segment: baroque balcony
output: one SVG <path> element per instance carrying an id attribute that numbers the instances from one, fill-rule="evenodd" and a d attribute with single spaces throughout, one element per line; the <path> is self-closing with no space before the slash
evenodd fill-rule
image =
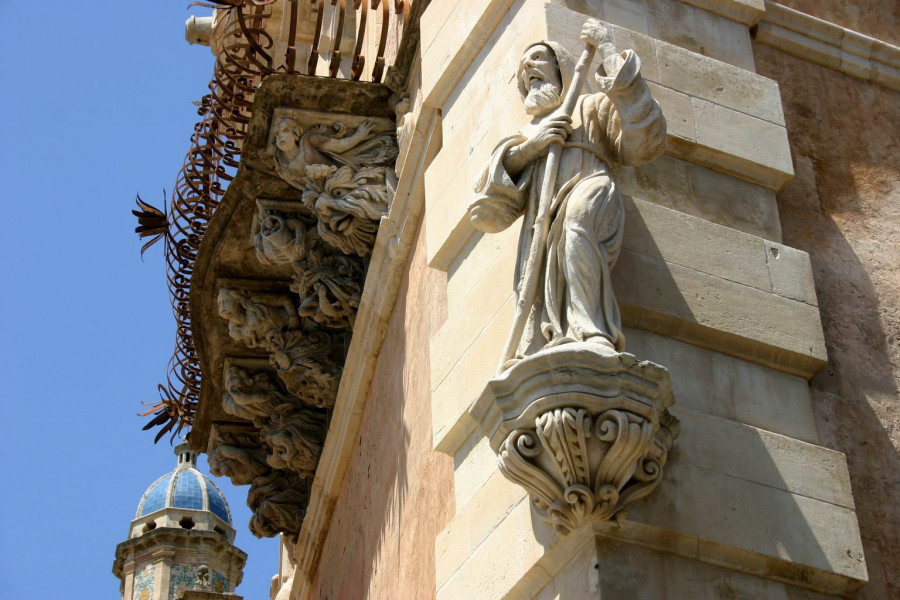
<path id="1" fill-rule="evenodd" d="M 300 533 L 349 351 L 375 322 L 370 318 L 355 326 L 366 301 L 366 284 L 380 223 L 388 214 L 397 186 L 396 165 L 398 150 L 395 116 L 409 110 L 401 94 L 417 44 L 417 20 L 428 1 L 394 0 L 213 0 L 217 7 L 212 18 L 187 21 L 187 40 L 209 45 L 216 58 L 209 94 L 200 101 L 200 115 L 167 214 L 140 202 L 141 236 L 165 240 L 169 287 L 177 323 L 175 350 L 159 403 L 144 414 L 154 416 L 145 429 L 159 427 L 156 439 L 190 429 L 191 447 L 208 453 L 213 474 L 228 476 L 237 485 L 249 485 L 250 530 L 259 537 L 283 534 L 294 541 Z M 375 263 L 389 258 L 385 249 Z"/>

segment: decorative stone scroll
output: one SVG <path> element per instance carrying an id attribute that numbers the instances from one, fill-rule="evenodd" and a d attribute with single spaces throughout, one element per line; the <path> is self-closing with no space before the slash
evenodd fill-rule
<path id="1" fill-rule="evenodd" d="M 601 521 L 622 515 L 627 505 L 653 491 L 659 483 L 667 455 L 678 432 L 677 422 L 667 411 L 674 401 L 667 371 L 654 363 L 640 362 L 631 354 L 599 354 L 592 343 L 569 343 L 522 360 L 490 382 L 469 412 L 488 434 L 493 449 L 497 452 L 499 467 L 507 478 L 529 490 L 536 511 L 561 533 L 568 533 L 588 520 Z"/>
<path id="2" fill-rule="evenodd" d="M 623 243 L 625 209 L 609 170 L 610 163 L 635 166 L 654 160 L 666 147 L 666 122 L 640 71 L 641 61 L 631 49 L 620 53 L 603 24 L 588 18 L 581 31 L 583 50 L 578 61 L 560 43 L 542 40 L 527 47 L 519 63 L 516 81 L 530 124 L 498 143 L 476 184 L 468 215 L 474 227 L 488 233 L 503 230 L 524 215 L 514 286 L 517 299 L 512 327 L 495 377 L 469 411 L 489 437 L 503 475 L 527 489 L 537 511 L 559 532 L 568 533 L 586 521 L 602 521 L 623 515 L 626 506 L 656 489 L 677 430 L 677 422 L 666 410 L 674 402 L 666 369 L 624 353 L 625 340 L 610 275 Z M 596 52 L 600 59 L 594 82 L 599 92 L 587 93 L 584 83 Z"/>

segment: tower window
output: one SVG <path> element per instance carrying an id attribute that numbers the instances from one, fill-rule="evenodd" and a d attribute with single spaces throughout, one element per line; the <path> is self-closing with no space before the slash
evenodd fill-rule
<path id="1" fill-rule="evenodd" d="M 194 520 L 190 517 L 185 516 L 179 522 L 180 526 L 185 529 L 192 529 L 195 525 Z"/>
<path id="2" fill-rule="evenodd" d="M 150 521 L 146 523 L 142 529 L 142 533 L 146 533 L 156 528 L 156 526 L 157 526 L 155 521 Z"/>

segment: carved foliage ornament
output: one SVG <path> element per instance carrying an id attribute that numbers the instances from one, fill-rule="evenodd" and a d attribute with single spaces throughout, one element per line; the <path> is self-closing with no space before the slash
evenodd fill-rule
<path id="1" fill-rule="evenodd" d="M 549 349 L 518 361 L 502 374 L 490 380 L 480 398 L 469 409 L 470 416 L 480 423 L 497 455 L 499 468 L 508 479 L 526 488 L 537 512 L 559 533 L 568 533 L 588 521 L 604 521 L 614 517 L 620 518 L 629 504 L 648 495 L 658 486 L 669 451 L 678 433 L 678 421 L 667 411 L 674 401 L 667 369 L 646 361 L 638 361 L 633 355 L 602 353 L 593 342 L 574 342 Z"/>
<path id="2" fill-rule="evenodd" d="M 671 442 L 670 436 L 654 437 L 654 424 L 644 416 L 626 411 L 612 409 L 595 416 L 583 408 L 559 408 L 542 414 L 536 419 L 534 428 L 516 429 L 503 443 L 497 460 L 504 476 L 528 489 L 538 511 L 561 533 L 568 533 L 586 520 L 605 521 L 616 515 L 630 503 L 649 494 L 658 484 Z"/>

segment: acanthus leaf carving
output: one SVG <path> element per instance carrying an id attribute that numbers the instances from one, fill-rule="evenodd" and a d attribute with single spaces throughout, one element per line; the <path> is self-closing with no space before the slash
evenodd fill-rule
<path id="1" fill-rule="evenodd" d="M 507 477 L 523 486 L 531 492 L 536 507 L 559 532 L 568 533 L 586 520 L 604 521 L 610 519 L 632 502 L 647 495 L 658 485 L 669 447 L 661 440 L 653 440 L 654 425 L 649 418 L 624 410 L 607 410 L 595 417 L 583 408 L 558 408 L 537 416 L 534 429 L 517 429 L 503 442 L 498 459 L 501 470 Z"/>
<path id="2" fill-rule="evenodd" d="M 678 421 L 666 410 L 674 402 L 667 370 L 653 363 L 639 362 L 629 354 L 610 354 L 591 342 L 574 342 L 549 349 L 520 361 L 492 380 L 468 413 L 486 429 L 503 475 L 529 492 L 535 511 L 560 533 L 568 533 L 588 521 L 604 521 L 623 515 L 629 504 L 651 493 L 659 484 L 670 448 L 678 434 Z"/>

